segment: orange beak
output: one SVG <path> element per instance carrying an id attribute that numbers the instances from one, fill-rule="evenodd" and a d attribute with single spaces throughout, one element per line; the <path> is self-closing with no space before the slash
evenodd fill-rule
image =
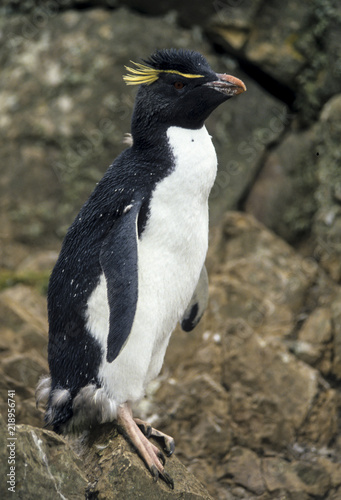
<path id="1" fill-rule="evenodd" d="M 209 82 L 204 85 L 215 89 L 221 92 L 226 95 L 231 96 L 237 95 L 247 90 L 245 84 L 239 79 L 233 76 L 225 74 L 217 74 L 218 79 L 215 81 Z"/>

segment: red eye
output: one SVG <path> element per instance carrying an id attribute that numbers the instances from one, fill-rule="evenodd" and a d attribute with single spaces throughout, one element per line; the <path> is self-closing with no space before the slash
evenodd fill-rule
<path id="1" fill-rule="evenodd" d="M 178 81 L 174 83 L 174 87 L 178 90 L 182 89 L 184 87 L 184 83 L 180 81 Z"/>

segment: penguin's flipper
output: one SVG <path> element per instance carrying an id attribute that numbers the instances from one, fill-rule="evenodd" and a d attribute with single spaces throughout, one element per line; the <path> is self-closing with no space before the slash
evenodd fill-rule
<path id="1" fill-rule="evenodd" d="M 201 271 L 198 283 L 196 287 L 191 300 L 185 311 L 185 312 L 181 321 L 181 327 L 184 331 L 188 332 L 195 328 L 195 327 L 199 322 L 207 306 L 209 293 L 208 292 L 208 278 L 207 271 L 205 265 L 204 265 Z"/>
<path id="2" fill-rule="evenodd" d="M 117 357 L 128 338 L 132 327 L 135 315 L 138 295 L 138 237 L 137 224 L 141 203 L 136 201 L 132 204 L 127 206 L 115 222 L 103 242 L 100 253 L 100 263 L 106 279 L 109 308 L 110 313 L 109 324 L 109 331 L 107 343 L 107 361 L 111 362 Z"/>

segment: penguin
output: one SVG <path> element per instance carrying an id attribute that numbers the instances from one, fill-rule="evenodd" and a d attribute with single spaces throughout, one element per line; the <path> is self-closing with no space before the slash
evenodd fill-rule
<path id="1" fill-rule="evenodd" d="M 82 208 L 65 236 L 59 256 L 51 275 L 48 290 L 48 312 L 49 330 L 48 359 L 50 375 L 39 382 L 36 395 L 37 403 L 46 400 L 45 423 L 58 433 L 78 433 L 105 422 L 116 422 L 118 428 L 132 444 L 155 479 L 160 478 L 173 488 L 173 481 L 164 468 L 165 456 L 148 438 L 152 436 L 162 441 L 165 453 L 170 456 L 174 450 L 174 439 L 132 415 L 132 405 L 143 397 L 147 386 L 160 372 L 171 333 L 179 321 L 184 331 L 191 331 L 198 323 L 206 307 L 208 298 L 208 280 L 204 262 L 208 245 L 208 197 L 216 176 L 217 160 L 215 149 L 205 126 L 205 120 L 218 105 L 246 90 L 244 83 L 233 76 L 215 73 L 201 53 L 187 50 L 165 49 L 157 51 L 147 59 L 126 68 L 129 73 L 123 77 L 127 85 L 138 85 L 131 123 L 131 143 L 110 166 Z"/>

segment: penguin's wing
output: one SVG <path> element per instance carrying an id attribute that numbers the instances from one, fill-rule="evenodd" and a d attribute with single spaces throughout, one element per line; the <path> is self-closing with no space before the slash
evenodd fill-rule
<path id="1" fill-rule="evenodd" d="M 198 283 L 196 287 L 191 300 L 185 311 L 185 312 L 181 321 L 181 326 L 183 330 L 187 332 L 192 330 L 199 322 L 207 306 L 209 293 L 208 292 L 208 278 L 207 271 L 205 265 L 204 265 L 201 271 Z"/>
<path id="2" fill-rule="evenodd" d="M 137 222 L 141 205 L 139 201 L 134 201 L 134 203 L 126 207 L 116 221 L 102 243 L 100 254 L 100 263 L 106 279 L 109 308 L 110 313 L 109 318 L 109 331 L 107 343 L 107 361 L 112 362 L 119 354 L 129 336 L 135 316 L 138 293 L 138 239 Z"/>

